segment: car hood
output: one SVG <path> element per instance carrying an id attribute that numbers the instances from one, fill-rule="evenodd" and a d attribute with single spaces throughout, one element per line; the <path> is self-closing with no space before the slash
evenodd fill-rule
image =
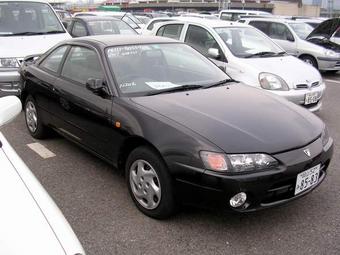
<path id="1" fill-rule="evenodd" d="M 0 58 L 7 57 L 11 57 L 22 58 L 29 55 L 40 54 L 45 52 L 56 44 L 64 40 L 72 38 L 68 33 L 61 33 L 59 34 L 38 35 L 24 36 L 0 36 Z"/>
<path id="2" fill-rule="evenodd" d="M 334 19 L 329 19 L 321 23 L 308 35 L 306 39 L 308 39 L 312 37 L 320 36 L 324 37 L 328 39 L 339 29 L 340 25 L 340 18 L 332 18 Z"/>
<path id="3" fill-rule="evenodd" d="M 183 92 L 164 94 L 152 96 L 131 98 L 133 102 L 152 110 L 192 130 L 216 145 L 221 149 L 227 153 L 263 152 L 273 154 L 279 152 L 301 147 L 311 142 L 321 134 L 324 124 L 320 119 L 306 110 L 266 91 L 265 91 L 236 83 L 229 86 Z"/>
<path id="4" fill-rule="evenodd" d="M 320 81 L 321 79 L 320 73 L 314 68 L 310 65 L 309 65 L 293 56 L 284 56 L 282 57 L 274 57 L 266 58 L 268 57 L 259 58 L 255 58 L 243 59 L 243 61 L 249 65 L 249 68 L 256 68 L 260 74 L 260 72 L 266 72 L 278 75 L 287 83 L 290 88 L 295 88 L 295 85 L 300 84 L 305 84 L 307 79 L 310 82 Z M 305 74 L 302 77 L 301 73 Z M 296 72 L 297 69 L 300 72 Z"/>

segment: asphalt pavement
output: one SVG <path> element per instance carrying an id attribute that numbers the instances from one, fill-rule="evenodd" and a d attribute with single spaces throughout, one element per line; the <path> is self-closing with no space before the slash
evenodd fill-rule
<path id="1" fill-rule="evenodd" d="M 159 221 L 147 217 L 137 210 L 129 196 L 124 177 L 109 165 L 68 141 L 57 136 L 41 141 L 33 139 L 26 130 L 23 114 L 10 124 L 1 129 L 12 145 L 56 202 L 73 228 L 88 255 L 133 254 L 280 254 L 319 254 L 336 255 L 340 254 L 340 114 L 340 74 L 334 75 L 324 75 L 327 87 L 322 110 L 316 114 L 328 124 L 330 134 L 335 140 L 334 155 L 325 181 L 312 193 L 288 205 L 244 215 L 190 207 L 186 207 L 174 217 L 168 220 Z M 34 151 L 26 144 L 41 143 L 51 152 L 50 157 L 43 157 Z"/>

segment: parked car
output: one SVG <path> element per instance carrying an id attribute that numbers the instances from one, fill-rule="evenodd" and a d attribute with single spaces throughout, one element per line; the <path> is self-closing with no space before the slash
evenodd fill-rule
<path id="1" fill-rule="evenodd" d="M 63 19 L 71 18 L 72 16 L 70 12 L 62 9 L 55 9 L 57 8 L 54 9 L 57 15 L 59 16 L 60 20 L 65 20 Z"/>
<path id="2" fill-rule="evenodd" d="M 139 15 L 133 15 L 144 24 L 147 25 L 145 24 L 149 24 L 148 23 L 152 18 L 147 17 L 149 16 Z"/>
<path id="3" fill-rule="evenodd" d="M 325 89 L 325 85 L 320 74 L 316 69 L 289 55 L 280 47 L 264 34 L 251 26 L 230 22 L 189 19 L 186 21 L 178 21 L 159 23 L 152 32 L 153 35 L 164 36 L 183 41 L 194 48 L 207 57 L 211 58 L 216 64 L 222 68 L 234 79 L 242 82 L 248 85 L 264 89 L 281 96 L 297 104 L 305 107 L 311 111 L 316 111 L 320 109 L 322 104 L 321 100 Z"/>
<path id="4" fill-rule="evenodd" d="M 20 64 L 25 56 L 35 54 L 41 54 L 48 49 L 60 41 L 71 38 L 67 32 L 63 27 L 60 21 L 50 5 L 46 2 L 38 0 L 22 0 L 18 1 L 12 0 L 0 0 L 0 88 L 0 97 L 8 95 L 20 95 L 21 89 L 20 77 L 18 70 Z"/>
<path id="5" fill-rule="evenodd" d="M 288 101 L 268 93 L 236 82 L 200 53 L 183 43 L 167 38 L 147 36 L 117 36 L 85 37 L 64 42 L 55 47 L 34 62 L 25 64 L 21 69 L 26 84 L 23 96 L 28 131 L 35 138 L 43 138 L 47 129 L 51 128 L 89 151 L 113 164 L 116 168 L 125 171 L 128 188 L 132 199 L 140 211 L 151 217 L 166 218 L 174 213 L 179 202 L 215 202 L 220 206 L 240 212 L 251 211 L 285 203 L 307 194 L 323 182 L 332 155 L 333 141 L 329 136 L 324 123 L 316 116 Z M 37 116 L 31 120 L 30 115 Z"/>
<path id="6" fill-rule="evenodd" d="M 1 204 L 0 219 L 0 223 L 1 227 L 0 236 L 1 243 L 0 248 L 0 254 L 7 254 L 16 255 L 25 254 L 44 255 L 48 254 L 53 255 L 86 255 L 81 245 L 70 226 L 54 202 L 29 169 L 16 153 L 0 131 L 0 163 L 1 167 L 0 176 L 0 200 Z M 21 112 L 21 103 L 18 97 L 14 96 L 8 96 L 0 98 L 0 127 L 4 125 L 16 116 Z"/>
<path id="7" fill-rule="evenodd" d="M 260 30 L 269 36 L 272 40 L 278 44 L 290 54 L 297 57 L 321 71 L 328 71 L 337 72 L 340 68 L 340 49 L 327 43 L 316 43 L 308 37 L 313 31 L 312 27 L 305 23 L 297 21 L 293 21 L 281 19 L 259 19 L 249 18 L 245 19 L 245 23 L 253 26 Z"/>
<path id="8" fill-rule="evenodd" d="M 236 21 L 240 19 L 242 15 L 243 16 L 252 15 L 267 16 L 271 16 L 272 14 L 268 12 L 252 10 L 234 9 L 230 9 L 226 10 L 221 10 L 219 14 L 219 19 L 229 21 Z"/>
<path id="9" fill-rule="evenodd" d="M 115 34 L 137 34 L 137 32 L 126 23 L 122 20 L 111 17 L 91 16 L 82 16 L 78 17 L 68 19 L 67 24 L 68 22 L 67 29 L 72 37 L 78 37 L 94 35 Z"/>
<path id="10" fill-rule="evenodd" d="M 301 22 L 307 23 L 309 25 L 313 27 L 314 30 L 319 24 L 321 24 L 324 20 L 325 19 L 317 18 L 303 17 L 295 16 L 291 16 L 293 17 L 289 17 L 289 19 L 294 20 Z"/>
<path id="11" fill-rule="evenodd" d="M 102 11 L 93 11 L 91 12 L 80 12 L 74 13 L 74 17 L 85 16 L 105 16 L 112 17 L 123 20 L 125 22 L 139 33 L 141 33 L 141 31 L 144 27 L 145 25 L 139 20 L 130 13 L 126 12 L 122 12 Z"/>
<path id="12" fill-rule="evenodd" d="M 181 17 L 191 17 L 196 18 L 207 19 L 218 20 L 219 18 L 214 15 L 208 14 L 196 13 L 192 13 L 188 12 L 190 13 L 181 14 Z"/>

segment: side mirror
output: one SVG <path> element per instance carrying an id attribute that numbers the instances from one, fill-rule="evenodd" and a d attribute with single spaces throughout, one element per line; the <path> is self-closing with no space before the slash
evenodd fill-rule
<path id="1" fill-rule="evenodd" d="M 214 59 L 218 59 L 220 56 L 219 50 L 216 48 L 209 48 L 208 51 L 208 55 L 209 57 Z"/>
<path id="2" fill-rule="evenodd" d="M 23 62 L 26 63 L 34 62 L 36 60 L 42 55 L 39 54 L 35 54 L 33 55 L 29 55 L 24 58 Z"/>
<path id="3" fill-rule="evenodd" d="M 104 85 L 104 81 L 101 79 L 89 78 L 86 83 L 86 88 L 91 91 L 95 92 L 93 93 L 97 93 L 101 91 L 102 91 L 103 87 L 104 89 L 103 83 Z"/>
<path id="4" fill-rule="evenodd" d="M 11 121 L 13 119 L 21 112 L 22 108 L 21 102 L 19 98 L 15 96 L 8 96 L 0 98 L 0 127 Z"/>

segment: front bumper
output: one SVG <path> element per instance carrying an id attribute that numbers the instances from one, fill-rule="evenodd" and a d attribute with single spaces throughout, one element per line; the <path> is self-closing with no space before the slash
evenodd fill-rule
<path id="1" fill-rule="evenodd" d="M 0 71 L 0 97 L 2 97 L 12 95 L 19 96 L 21 93 L 22 87 L 20 75 L 18 71 L 19 70 L 9 70 L 7 71 Z"/>
<path id="2" fill-rule="evenodd" d="M 273 155 L 278 160 L 282 163 L 277 169 L 249 174 L 235 175 L 226 175 L 206 170 L 202 173 L 197 172 L 185 175 L 184 173 L 190 172 L 189 168 L 185 168 L 181 165 L 183 171 L 175 171 L 182 174 L 176 177 L 176 187 L 177 195 L 184 203 L 197 204 L 206 207 L 221 207 L 224 209 L 229 209 L 240 212 L 248 212 L 268 208 L 286 203 L 301 197 L 307 194 L 317 187 L 325 178 L 327 171 L 333 152 L 333 141 L 331 137 L 328 143 L 324 148 L 320 138 L 305 147 Z M 319 179 L 318 183 L 298 195 L 294 195 L 297 175 L 302 172 L 321 163 Z M 245 192 L 247 195 L 247 200 L 245 204 L 239 208 L 232 208 L 229 203 L 231 197 L 240 192 Z M 307 148 L 312 152 L 310 158 L 302 151 Z"/>
<path id="3" fill-rule="evenodd" d="M 336 58 L 322 57 L 317 57 L 318 66 L 319 70 L 325 71 L 340 70 L 340 58 Z"/>
<path id="4" fill-rule="evenodd" d="M 322 105 L 322 98 L 326 87 L 324 82 L 319 85 L 319 86 L 306 89 L 291 89 L 288 91 L 270 91 L 273 93 L 281 96 L 294 103 L 304 107 L 305 108 L 312 112 L 319 111 Z M 317 102 L 315 103 L 305 105 L 305 98 L 307 93 L 312 93 L 315 92 L 318 94 L 317 98 Z"/>

